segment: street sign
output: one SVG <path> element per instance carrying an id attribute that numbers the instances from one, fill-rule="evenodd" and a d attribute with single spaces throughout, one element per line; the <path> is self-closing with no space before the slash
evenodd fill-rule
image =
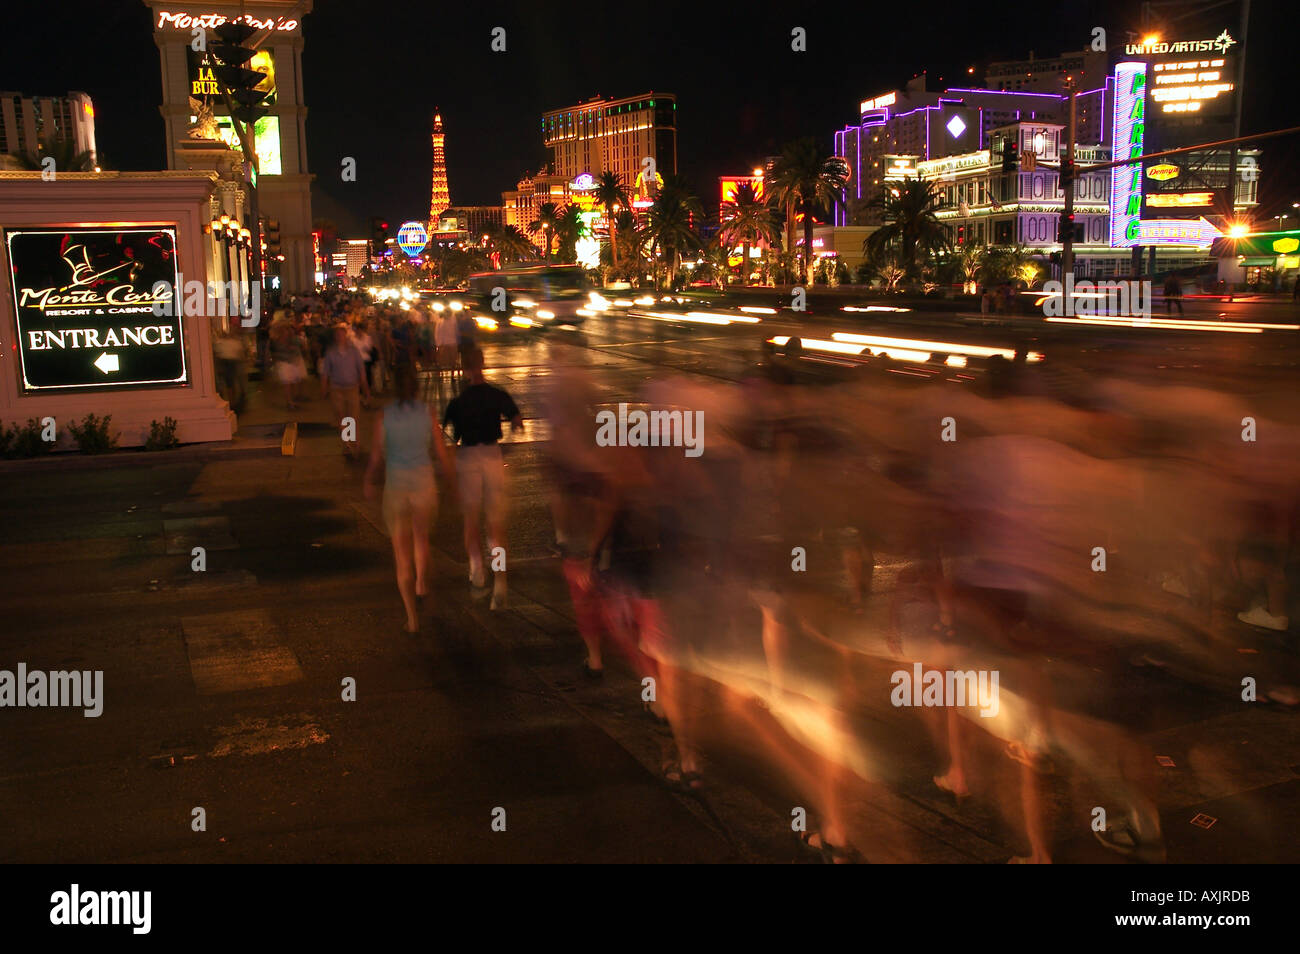
<path id="1" fill-rule="evenodd" d="M 1214 240 L 1223 236 L 1222 232 L 1201 216 L 1196 219 L 1142 219 L 1138 221 L 1138 240 L 1135 244 L 1144 246 L 1161 245 L 1188 245 L 1208 248 Z"/>
<path id="2" fill-rule="evenodd" d="M 22 387 L 26 390 L 184 385 L 188 380 L 179 306 L 172 299 L 179 283 L 175 229 L 168 226 L 130 229 L 82 228 L 9 231 L 6 236 L 15 310 Z M 161 318 L 155 311 L 171 312 Z"/>

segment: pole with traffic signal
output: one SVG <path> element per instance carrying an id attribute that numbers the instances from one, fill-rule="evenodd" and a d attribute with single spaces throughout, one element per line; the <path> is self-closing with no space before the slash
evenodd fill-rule
<path id="1" fill-rule="evenodd" d="M 1076 125 L 1077 120 L 1076 103 L 1077 86 L 1073 76 L 1067 76 L 1066 83 L 1069 91 L 1068 116 L 1065 153 L 1061 162 L 1060 177 L 1064 203 L 1060 221 L 1062 251 L 1061 262 L 1061 280 L 1073 273 L 1074 261 L 1073 245 L 1074 239 L 1075 157 Z"/>
<path id="2" fill-rule="evenodd" d="M 247 68 L 245 64 L 257 53 L 255 49 L 244 44 L 259 31 L 246 23 L 231 21 L 212 28 L 220 42 L 212 46 L 210 52 L 220 65 L 214 68 L 214 74 L 220 86 L 223 98 L 242 148 L 246 167 L 251 171 L 245 176 L 249 194 L 249 220 L 257 225 L 259 233 L 250 244 L 251 272 L 260 285 L 262 279 L 261 226 L 258 208 L 257 167 L 254 123 L 270 111 L 262 102 L 268 93 L 257 88 L 266 78 L 267 74 Z"/>

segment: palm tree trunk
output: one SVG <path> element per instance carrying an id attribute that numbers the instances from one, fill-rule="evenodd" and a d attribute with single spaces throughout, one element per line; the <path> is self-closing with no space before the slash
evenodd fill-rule
<path id="1" fill-rule="evenodd" d="M 610 241 L 611 261 L 615 270 L 618 266 L 617 235 L 616 226 L 612 209 L 612 204 L 606 204 L 606 211 Z"/>
<path id="2" fill-rule="evenodd" d="M 751 244 L 747 238 L 742 247 L 741 280 L 741 287 L 747 286 L 748 282 L 750 268 L 749 263 Z"/>
<path id="3" fill-rule="evenodd" d="M 796 223 L 795 212 L 795 205 L 792 197 L 787 203 L 786 228 L 786 251 L 793 255 L 795 251 L 795 227 Z"/>

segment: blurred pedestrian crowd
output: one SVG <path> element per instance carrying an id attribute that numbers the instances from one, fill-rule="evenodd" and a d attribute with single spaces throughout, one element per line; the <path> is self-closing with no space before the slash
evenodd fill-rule
<path id="1" fill-rule="evenodd" d="M 1011 861 L 1047 863 L 1062 842 L 1078 836 L 1139 861 L 1166 857 L 1156 797 L 1158 762 L 1135 725 L 1154 713 L 1144 688 L 1152 678 L 1178 680 L 1222 713 L 1252 704 L 1294 707 L 1300 698 L 1292 609 L 1300 552 L 1300 429 L 1220 392 L 1054 373 L 1042 365 L 1000 362 L 972 386 L 900 387 L 888 369 L 836 388 L 792 387 L 779 371 L 735 385 L 681 378 L 650 381 L 634 408 L 703 410 L 707 452 L 695 460 L 670 445 L 601 448 L 591 440 L 600 394 L 579 353 L 556 361 L 547 408 L 557 541 L 592 679 L 618 657 L 642 680 L 646 712 L 667 721 L 674 740 L 662 766 L 667 782 L 689 793 L 707 786 L 706 750 L 750 757 L 784 780 L 794 804 L 812 807 L 799 844 L 826 862 L 922 857 L 896 823 L 867 824 L 851 807 L 877 786 L 920 786 L 961 805 L 972 797 L 1002 816 L 1022 850 Z M 926 674 L 995 674 L 995 700 L 943 698 L 921 708 L 901 707 L 894 687 L 915 668 Z M 897 741 L 924 728 L 932 742 L 920 761 Z"/>
<path id="2" fill-rule="evenodd" d="M 357 388 L 364 396 L 392 392 L 398 372 L 409 365 L 415 372 L 423 390 L 430 394 L 446 385 L 455 389 L 463 375 L 463 355 L 474 346 L 477 328 L 468 311 L 446 307 L 440 302 L 376 301 L 366 292 L 329 290 L 295 298 L 270 309 L 255 329 L 243 329 L 234 324 L 216 331 L 213 345 L 219 391 L 238 415 L 247 405 L 249 371 L 259 372 L 263 382 L 274 382 L 286 408 L 295 411 L 313 377 L 321 383 L 322 396 L 329 395 L 329 371 L 344 375 L 342 386 L 333 388 L 336 395 Z M 363 373 L 354 382 L 348 360 L 326 361 L 332 348 L 345 345 L 356 352 Z M 344 393 L 344 409 L 350 406 L 350 393 Z"/>

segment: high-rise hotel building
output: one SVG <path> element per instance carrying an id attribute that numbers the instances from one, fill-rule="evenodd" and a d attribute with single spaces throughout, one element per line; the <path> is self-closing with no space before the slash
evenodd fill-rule
<path id="1" fill-rule="evenodd" d="M 0 155 L 39 155 L 43 147 L 49 149 L 59 142 L 70 142 L 74 154 L 89 152 L 92 162 L 96 159 L 94 111 L 90 97 L 82 92 L 72 92 L 62 97 L 25 97 L 15 92 L 0 92 Z"/>
<path id="2" fill-rule="evenodd" d="M 571 180 L 584 173 L 597 177 L 606 170 L 618 173 L 630 189 L 636 187 L 647 157 L 654 159 L 656 171 L 660 177 L 676 173 L 676 99 L 674 95 L 652 92 L 617 99 L 595 98 L 579 104 L 545 113 L 542 119 L 543 143 L 552 152 L 551 173 Z"/>

